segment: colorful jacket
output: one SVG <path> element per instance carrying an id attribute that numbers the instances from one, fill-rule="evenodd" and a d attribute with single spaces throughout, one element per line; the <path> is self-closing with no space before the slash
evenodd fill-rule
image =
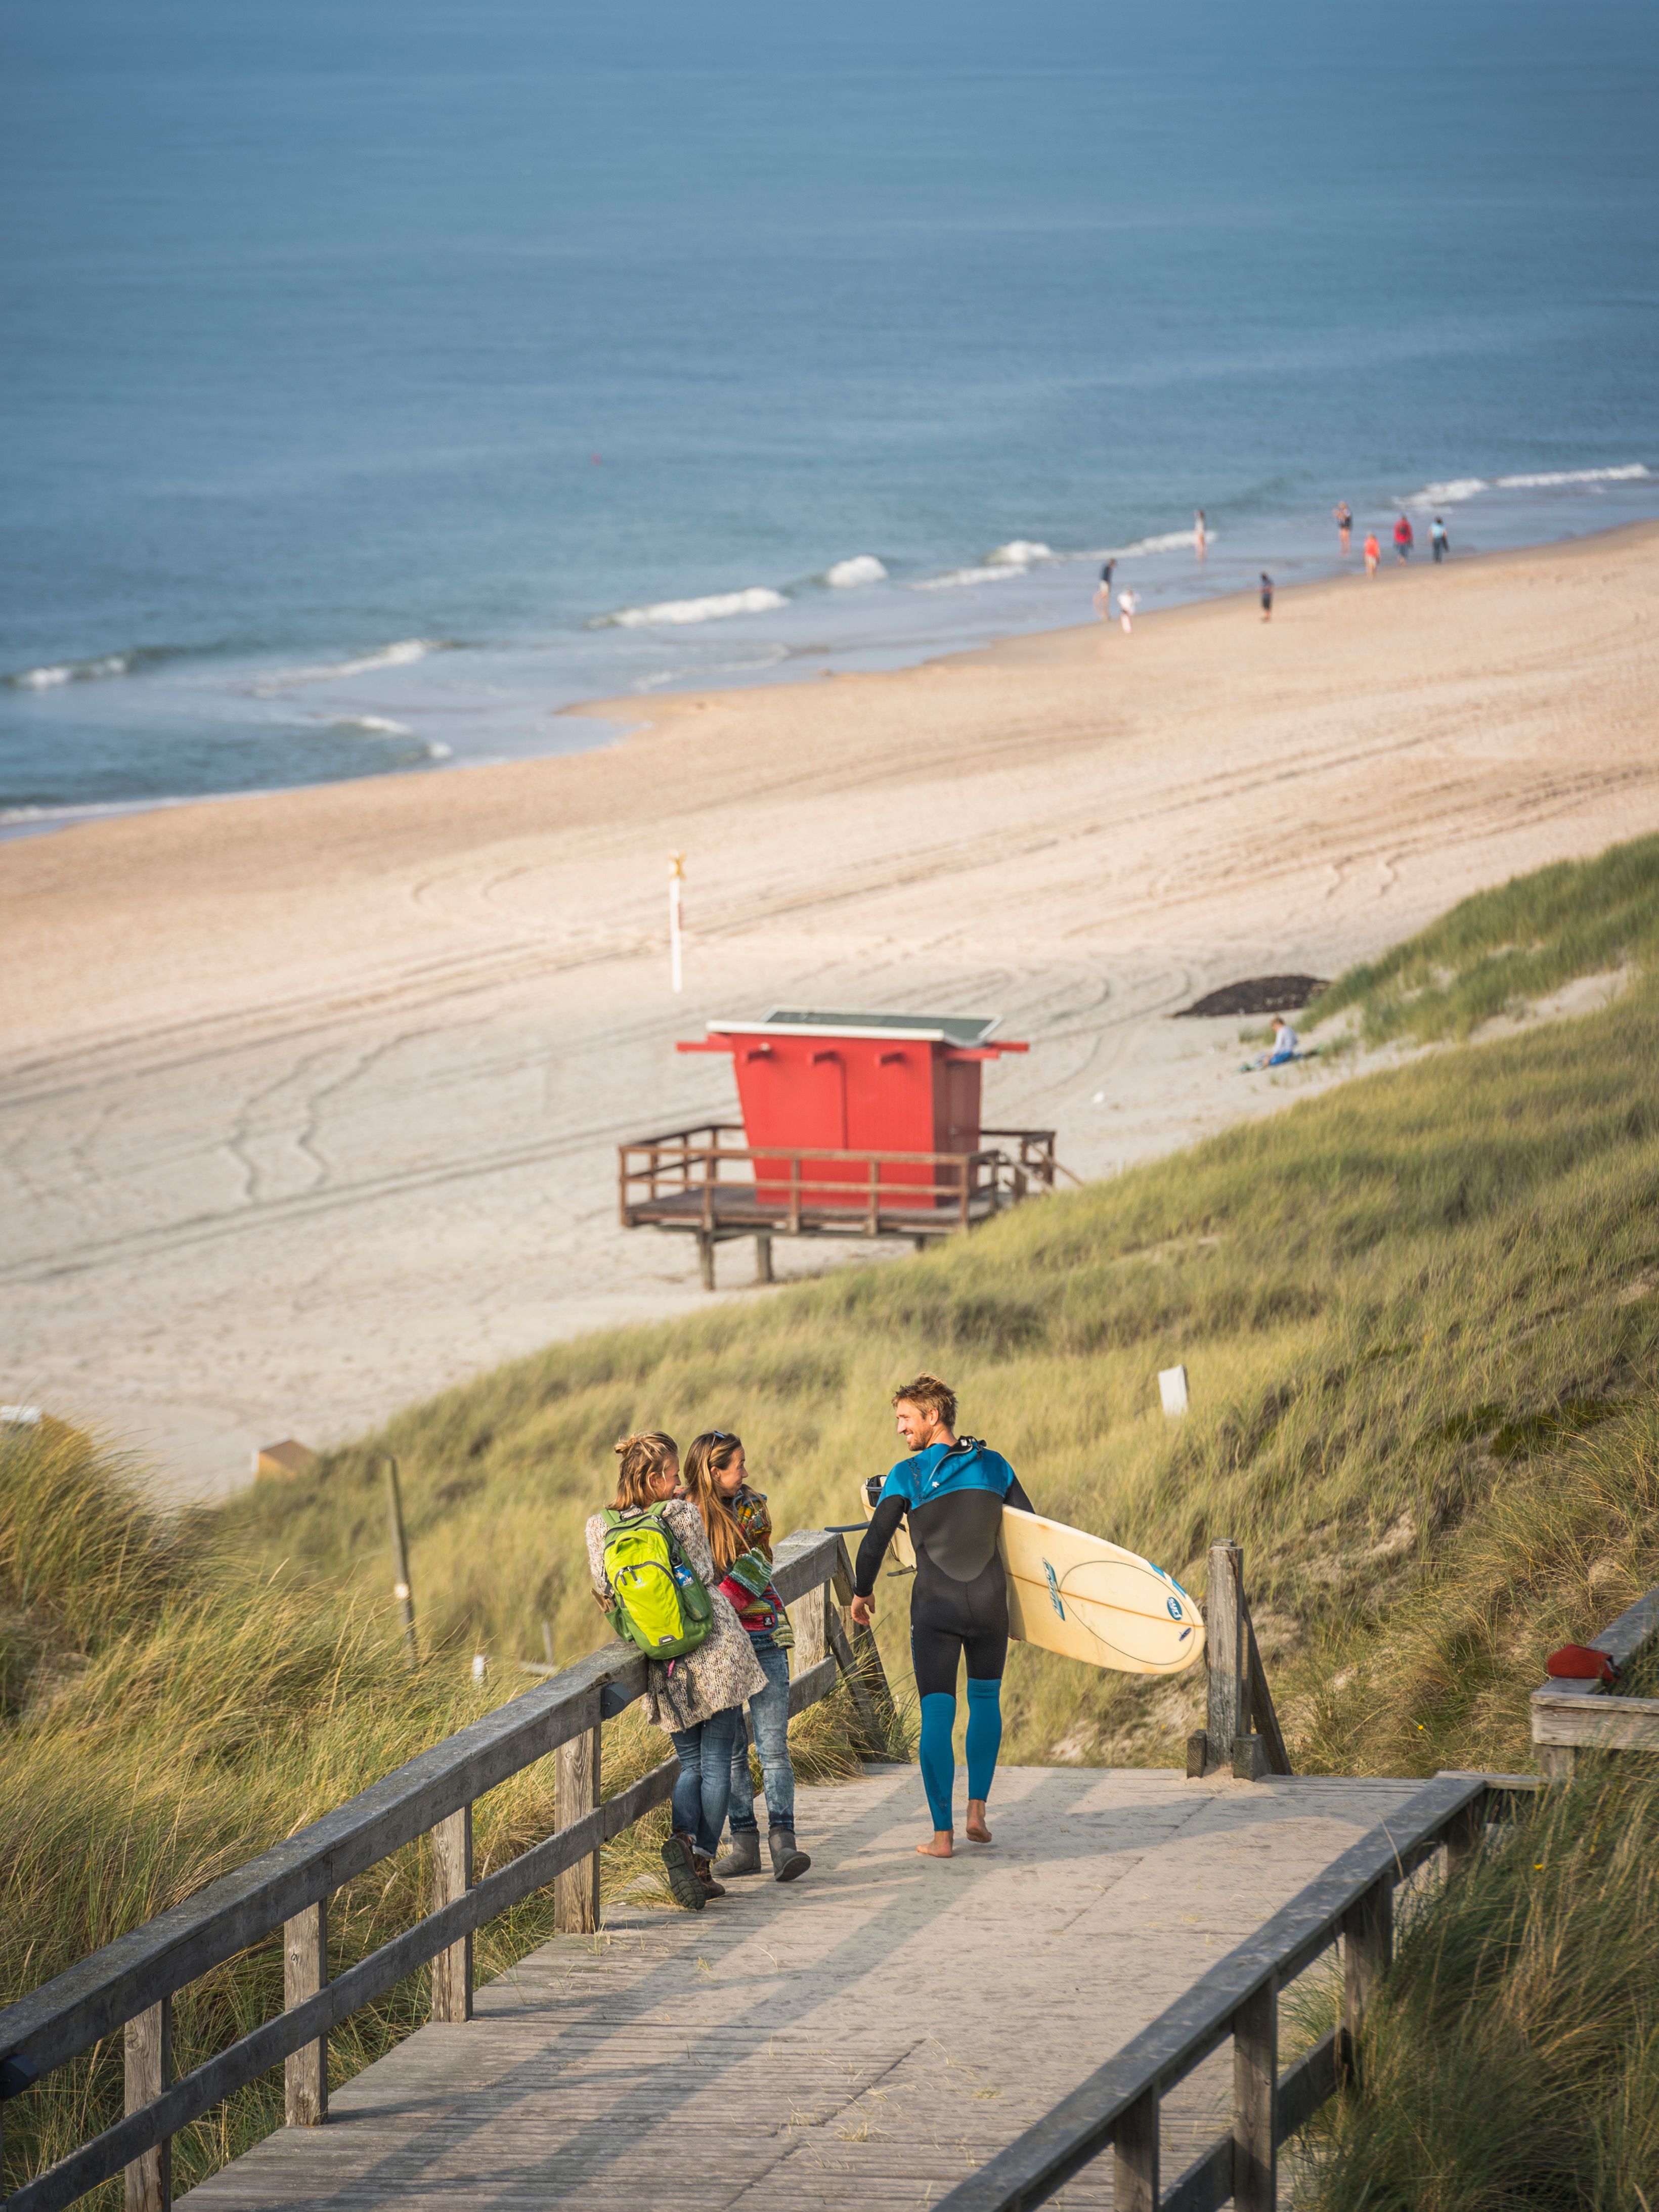
<path id="1" fill-rule="evenodd" d="M 781 1625 L 787 1639 L 787 1617 L 775 1589 L 769 1585 L 763 1596 L 757 1597 L 728 1577 L 720 1585 L 737 1612 L 744 1627 L 752 1636 L 778 1633 Z M 726 1502 L 750 1549 L 761 1552 L 769 1561 L 773 1557 L 772 1522 L 765 1496 L 744 1484 Z"/>

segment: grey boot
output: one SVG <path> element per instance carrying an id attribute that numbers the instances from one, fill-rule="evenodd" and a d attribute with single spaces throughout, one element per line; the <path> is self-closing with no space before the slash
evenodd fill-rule
<path id="1" fill-rule="evenodd" d="M 739 1876 L 758 1874 L 761 1869 L 759 1829 L 752 1827 L 741 1830 L 732 1829 L 731 1850 L 717 1862 L 714 1869 L 715 1877 L 723 1881 Z"/>
<path id="2" fill-rule="evenodd" d="M 811 1857 L 799 1849 L 793 1831 L 775 1826 L 769 1831 L 769 1844 L 775 1880 L 780 1882 L 792 1881 L 805 1872 L 811 1864 Z"/>

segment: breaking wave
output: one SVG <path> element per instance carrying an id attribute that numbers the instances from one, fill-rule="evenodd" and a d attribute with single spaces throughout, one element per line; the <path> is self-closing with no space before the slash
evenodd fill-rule
<path id="1" fill-rule="evenodd" d="M 1606 483 L 1635 482 L 1648 479 L 1652 472 L 1644 464 L 1633 463 L 1615 466 L 1581 470 L 1513 474 L 1490 479 L 1469 477 L 1431 483 L 1395 504 L 1415 507 L 1440 507 L 1461 503 L 1486 490 L 1544 489 Z"/>
<path id="2" fill-rule="evenodd" d="M 1062 558 L 1042 542 L 1017 539 L 991 550 L 979 564 L 951 571 L 936 577 L 920 580 L 909 588 L 929 591 L 1004 581 L 1025 574 L 1033 564 Z"/>
<path id="3" fill-rule="evenodd" d="M 777 611 L 789 604 L 786 595 L 767 587 L 756 586 L 731 592 L 624 609 L 594 619 L 588 627 L 642 628 L 656 624 L 683 625 Z"/>
<path id="4" fill-rule="evenodd" d="M 185 649 L 166 647 L 141 647 L 114 653 L 43 665 L 0 676 L 0 684 L 16 690 L 44 691 L 73 683 L 103 680 L 136 673 L 148 666 L 178 657 Z"/>
<path id="5" fill-rule="evenodd" d="M 823 582 L 836 588 L 851 588 L 886 580 L 889 573 L 884 563 L 873 555 L 860 555 L 834 563 L 823 574 Z"/>
<path id="6" fill-rule="evenodd" d="M 372 715 L 337 718 L 331 726 L 340 729 L 358 731 L 368 734 L 396 737 L 407 737 L 414 734 L 408 726 L 392 719 Z"/>
<path id="7" fill-rule="evenodd" d="M 362 656 L 334 663 L 316 665 L 272 672 L 254 687 L 254 696 L 268 696 L 301 684 L 352 678 L 385 669 L 410 665 L 425 659 L 429 653 L 452 648 L 447 641 L 416 638 L 395 641 Z"/>

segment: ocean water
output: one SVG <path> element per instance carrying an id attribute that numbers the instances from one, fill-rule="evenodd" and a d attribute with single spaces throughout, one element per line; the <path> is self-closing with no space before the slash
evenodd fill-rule
<path id="1" fill-rule="evenodd" d="M 1207 0 L 775 5 L 527 0 L 0 0 L 0 814 L 16 825 L 100 808 L 568 749 L 604 733 L 556 710 L 582 699 L 897 663 L 1001 634 L 1085 618 L 1097 557 L 1110 548 L 1146 604 L 1334 566 L 1335 499 L 1386 532 L 1400 503 L 1446 514 L 1455 556 L 1659 514 L 1659 11 L 1647 0 L 1406 0 L 1380 10 L 1298 0 L 1257 11 Z M 1214 538 L 1201 565 L 1189 536 L 1200 506 Z"/>

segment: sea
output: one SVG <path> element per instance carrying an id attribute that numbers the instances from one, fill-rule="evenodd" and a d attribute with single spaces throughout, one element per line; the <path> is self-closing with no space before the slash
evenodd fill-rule
<path id="1" fill-rule="evenodd" d="M 558 752 L 611 741 L 662 691 L 902 665 L 1008 635 L 1084 621 L 1105 557 L 1146 606 L 1334 573 L 1339 500 L 1388 542 L 1397 514 L 1447 522 L 1452 559 L 1659 516 L 1659 11 L 1651 0 L 1283 0 L 1247 9 L 1229 0 L 839 0 L 834 8 L 732 0 L 0 0 L 0 818 L 16 834 L 137 805 Z M 561 711 L 596 698 L 624 702 L 605 720 Z"/>

